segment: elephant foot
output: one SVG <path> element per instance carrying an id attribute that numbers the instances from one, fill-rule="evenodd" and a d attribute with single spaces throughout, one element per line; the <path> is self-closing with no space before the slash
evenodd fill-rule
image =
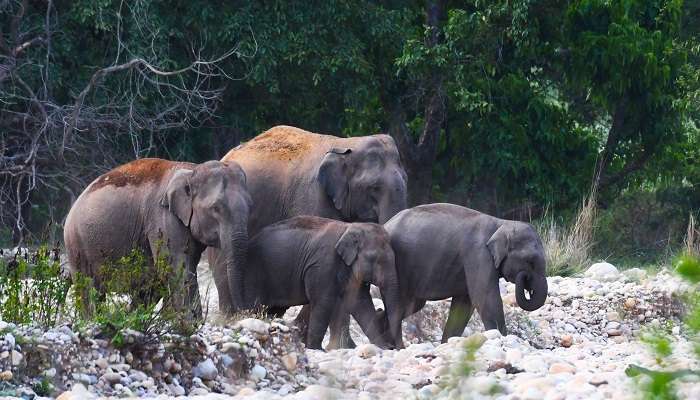
<path id="1" fill-rule="evenodd" d="M 326 348 L 327 350 L 344 349 L 352 349 L 356 348 L 356 344 L 349 335 L 344 334 L 339 338 L 333 338 L 332 336 Z"/>

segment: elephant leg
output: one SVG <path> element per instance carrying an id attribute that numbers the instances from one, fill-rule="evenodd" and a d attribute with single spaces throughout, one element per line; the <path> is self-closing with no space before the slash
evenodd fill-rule
<path id="1" fill-rule="evenodd" d="M 474 308 L 468 296 L 462 297 L 452 297 L 451 305 L 448 318 L 443 331 L 442 343 L 446 343 L 450 337 L 461 336 L 473 312 Z"/>
<path id="2" fill-rule="evenodd" d="M 503 306 L 498 285 L 494 288 L 490 288 L 485 294 L 485 298 L 483 298 L 477 306 L 477 310 L 478 310 L 485 328 L 485 330 L 498 329 L 503 336 L 507 335 Z"/>
<path id="3" fill-rule="evenodd" d="M 223 254 L 219 249 L 209 248 L 206 251 L 210 268 L 212 273 L 213 279 L 217 290 L 219 311 L 223 314 L 228 315 L 233 314 L 234 308 L 231 299 L 232 299 L 230 289 L 228 283 L 228 278 L 225 266 L 223 262 Z"/>
<path id="4" fill-rule="evenodd" d="M 377 312 L 374 307 L 374 304 L 368 291 L 361 291 L 358 295 L 357 299 L 351 313 L 360 326 L 371 343 L 383 348 L 390 348 L 392 347 L 401 348 L 403 343 L 393 343 L 394 341 L 389 330 L 388 318 L 384 310 Z M 333 325 L 331 325 L 331 340 L 333 336 Z"/>
<path id="5" fill-rule="evenodd" d="M 332 314 L 336 307 L 337 302 L 335 296 L 330 295 L 311 303 L 310 309 L 308 330 L 306 347 L 310 349 L 322 349 L 322 341 L 331 319 Z"/>
<path id="6" fill-rule="evenodd" d="M 339 349 L 343 348 L 350 349 L 357 347 L 352 339 L 349 331 L 350 319 L 350 314 L 340 306 L 341 302 L 339 301 L 333 313 L 333 317 L 330 323 L 330 340 L 327 349 Z"/>

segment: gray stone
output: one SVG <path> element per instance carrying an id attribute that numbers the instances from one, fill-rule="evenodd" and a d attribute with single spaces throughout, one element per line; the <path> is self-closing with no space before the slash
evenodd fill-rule
<path id="1" fill-rule="evenodd" d="M 211 359 L 207 358 L 207 359 L 199 363 L 193 370 L 193 375 L 200 378 L 204 380 L 212 380 L 216 378 L 218 374 L 218 371 L 214 363 Z"/>

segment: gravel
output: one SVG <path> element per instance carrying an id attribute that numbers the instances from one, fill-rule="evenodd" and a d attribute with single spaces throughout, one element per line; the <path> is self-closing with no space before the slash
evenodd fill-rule
<path id="1" fill-rule="evenodd" d="M 350 330 L 358 348 L 327 351 L 305 350 L 291 322 L 301 307 L 291 308 L 282 320 L 269 321 L 247 318 L 231 324 L 216 313 L 216 294 L 206 267 L 200 271 L 200 287 L 209 304 L 210 320 L 198 333 L 189 337 L 166 335 L 150 342 L 138 332 L 126 332 L 126 347 L 116 349 L 93 328 L 74 332 L 68 325 L 46 330 L 0 322 L 0 394 L 31 397 L 40 380 L 53 384 L 52 395 L 64 400 L 96 398 L 100 396 L 169 398 L 176 395 L 199 399 L 375 399 L 480 398 L 556 400 L 563 399 L 635 399 L 637 384 L 623 373 L 629 363 L 655 369 L 655 358 L 638 339 L 643 330 L 653 326 L 667 330 L 673 339 L 674 354 L 666 368 L 700 368 L 692 353 L 692 345 L 679 321 L 683 308 L 678 295 L 688 287 L 665 271 L 649 277 L 643 270 L 613 271 L 614 265 L 594 266 L 578 278 L 548 277 L 550 294 L 544 307 L 528 314 L 515 306 L 514 285 L 500 282 L 509 335 L 503 337 L 497 330 L 484 331 L 476 312 L 462 335 L 441 344 L 440 340 L 450 300 L 428 302 L 422 311 L 404 321 L 404 339 L 407 347 L 399 351 L 381 349 L 369 343 L 353 320 Z M 466 380 L 460 371 L 467 343 L 481 344 L 472 364 L 473 374 Z M 680 383 L 681 398 L 700 398 L 700 380 L 688 378 Z M 381 300 L 375 297 L 375 304 L 381 307 Z"/>

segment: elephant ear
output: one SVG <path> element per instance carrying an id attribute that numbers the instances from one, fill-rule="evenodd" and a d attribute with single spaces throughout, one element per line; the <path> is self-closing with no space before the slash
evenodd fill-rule
<path id="1" fill-rule="evenodd" d="M 351 152 L 351 149 L 345 148 L 333 148 L 327 152 L 322 161 L 318 173 L 318 179 L 321 186 L 329 197 L 331 198 L 334 205 L 337 210 L 342 210 L 344 206 L 349 191 L 346 161 L 345 156 Z"/>
<path id="2" fill-rule="evenodd" d="M 349 226 L 335 245 L 335 250 L 341 257 L 347 266 L 351 266 L 357 257 L 360 249 L 362 232 Z"/>
<path id="3" fill-rule="evenodd" d="M 179 169 L 173 175 L 170 179 L 167 186 L 166 191 L 161 201 L 161 205 L 168 208 L 172 213 L 176 215 L 185 226 L 189 227 L 190 225 L 193 209 L 192 200 L 193 194 L 190 185 L 190 180 L 195 171 Z"/>
<path id="4" fill-rule="evenodd" d="M 508 225 L 501 225 L 489 239 L 486 245 L 492 257 L 494 263 L 494 267 L 498 269 L 503 260 L 507 255 L 509 248 L 510 235 Z"/>
<path id="5" fill-rule="evenodd" d="M 232 170 L 239 178 L 243 185 L 247 185 L 247 176 L 245 172 L 241 166 L 237 163 L 233 161 L 223 161 L 222 163 L 228 168 Z"/>

